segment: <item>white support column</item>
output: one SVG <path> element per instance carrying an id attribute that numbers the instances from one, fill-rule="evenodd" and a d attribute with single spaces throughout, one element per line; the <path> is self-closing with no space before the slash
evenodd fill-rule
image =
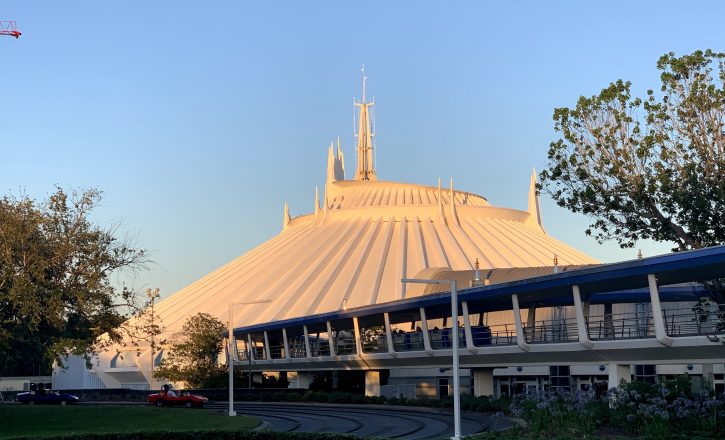
<path id="1" fill-rule="evenodd" d="M 388 311 L 383 314 L 384 317 L 385 329 L 388 347 L 388 353 L 393 356 L 397 356 L 397 355 L 394 349 L 393 338 Z"/>
<path id="2" fill-rule="evenodd" d="M 517 345 L 523 350 L 528 352 L 530 349 L 530 345 L 526 342 L 525 338 L 524 329 L 522 324 L 521 315 L 518 298 L 517 294 L 512 294 L 511 297 L 516 329 Z"/>
<path id="3" fill-rule="evenodd" d="M 268 335 L 267 331 L 264 331 L 264 343 L 265 353 L 267 361 L 271 361 L 271 352 Z"/>
<path id="4" fill-rule="evenodd" d="M 621 382 L 623 381 L 627 383 L 631 382 L 631 370 L 630 365 L 625 365 L 613 363 L 608 364 L 608 388 L 613 388 L 618 387 Z"/>
<path id="5" fill-rule="evenodd" d="M 421 329 L 423 334 L 424 349 L 428 354 L 433 355 L 433 351 L 431 347 L 430 340 L 430 336 L 428 331 L 427 320 L 425 310 L 422 306 L 419 310 L 420 310 L 421 325 Z"/>
<path id="6" fill-rule="evenodd" d="M 287 335 L 286 328 L 283 328 L 282 331 L 283 339 L 284 355 L 284 359 L 289 360 L 290 358 L 289 348 L 288 339 Z"/>
<path id="7" fill-rule="evenodd" d="M 493 369 L 473 369 L 474 390 L 474 394 L 476 397 L 481 396 L 494 396 L 494 390 Z"/>
<path id="8" fill-rule="evenodd" d="M 353 317 L 353 322 L 355 337 L 356 352 L 358 356 L 362 356 L 364 354 L 362 344 L 359 325 L 358 319 L 357 317 Z"/>
<path id="9" fill-rule="evenodd" d="M 252 344 L 251 332 L 247 335 L 248 345 L 248 358 L 247 360 L 251 363 L 252 360 L 255 360 L 255 355 L 254 350 L 255 348 Z"/>
<path id="10" fill-rule="evenodd" d="M 534 306 L 530 306 L 527 310 L 527 321 L 526 328 L 530 330 L 533 333 L 536 323 L 536 307 Z"/>
<path id="11" fill-rule="evenodd" d="M 331 323 L 330 321 L 326 321 L 327 330 L 328 334 L 328 338 L 329 350 L 330 356 L 335 356 L 336 354 L 334 344 L 332 328 Z"/>
<path id="12" fill-rule="evenodd" d="M 470 318 L 466 300 L 464 301 L 462 303 L 462 310 L 464 325 L 464 330 L 466 345 L 467 349 L 473 354 L 477 353 L 478 349 L 474 346 L 471 328 L 470 322 Z"/>
<path id="13" fill-rule="evenodd" d="M 668 346 L 672 346 L 672 338 L 667 335 L 664 323 L 657 284 L 656 275 L 654 274 L 647 274 L 648 280 L 650 295 L 653 320 L 656 339 L 663 345 Z"/>
<path id="14" fill-rule="evenodd" d="M 579 342 L 584 347 L 592 350 L 593 344 L 589 337 L 586 319 L 585 318 L 584 310 L 581 298 L 580 290 L 578 285 L 572 285 L 572 289 L 574 300 Z"/>
<path id="15" fill-rule="evenodd" d="M 381 387 L 380 382 L 380 371 L 365 371 L 365 396 L 372 396 L 376 397 L 380 396 Z"/>
<path id="16" fill-rule="evenodd" d="M 312 357 L 310 340 L 309 339 L 309 334 L 308 329 L 306 325 L 303 325 L 304 337 L 306 353 L 306 357 L 309 359 L 313 358 Z"/>

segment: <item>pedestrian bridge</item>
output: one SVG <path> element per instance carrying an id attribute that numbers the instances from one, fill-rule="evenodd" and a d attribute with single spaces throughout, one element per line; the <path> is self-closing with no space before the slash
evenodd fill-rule
<path id="1" fill-rule="evenodd" d="M 400 367 L 443 367 L 451 364 L 453 338 L 458 337 L 461 368 L 468 368 L 516 365 L 618 363 L 626 364 L 707 363 L 725 358 L 725 346 L 719 339 L 725 335 L 725 305 L 716 303 L 704 282 L 725 277 L 725 246 L 591 267 L 492 285 L 458 286 L 459 316 L 457 326 L 451 323 L 451 292 L 437 293 L 398 301 L 234 329 L 234 363 L 254 371 L 302 371 L 332 369 L 371 370 Z"/>

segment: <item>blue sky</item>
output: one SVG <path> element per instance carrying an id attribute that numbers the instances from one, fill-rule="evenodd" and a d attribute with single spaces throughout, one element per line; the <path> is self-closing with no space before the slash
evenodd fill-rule
<path id="1" fill-rule="evenodd" d="M 618 78 L 630 80 L 637 95 L 658 86 L 657 58 L 667 52 L 684 53 L 707 48 L 723 51 L 725 5 L 718 2 L 600 2 L 476 2 L 374 1 L 364 2 L 114 1 L 50 1 L 4 0 L 0 20 L 17 20 L 21 39 L 1 38 L 0 194 L 24 192 L 41 199 L 59 185 L 65 188 L 98 187 L 106 196 L 94 219 L 103 225 L 117 224 L 150 251 L 154 264 L 130 281 L 136 288 L 159 287 L 165 297 L 280 232 L 283 202 L 289 202 L 292 214 L 309 213 L 313 207 L 314 187 L 324 183 L 327 145 L 340 135 L 349 170 L 353 167 L 352 99 L 360 96 L 360 65 L 367 65 L 369 94 L 376 98 L 377 168 L 380 179 L 435 185 L 436 179 L 454 177 L 454 187 L 484 195 L 493 205 L 525 209 L 530 171 L 545 166 L 547 146 L 554 139 L 552 109 L 573 105 L 579 95 L 592 95 Z M 637 250 L 621 250 L 613 243 L 602 246 L 584 235 L 587 218 L 564 211 L 544 196 L 542 204 L 544 226 L 550 234 L 606 262 L 633 258 Z M 669 245 L 640 243 L 645 256 L 666 252 Z"/>

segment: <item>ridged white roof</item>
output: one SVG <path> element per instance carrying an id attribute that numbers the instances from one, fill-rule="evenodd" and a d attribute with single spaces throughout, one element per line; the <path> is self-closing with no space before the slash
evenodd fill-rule
<path id="1" fill-rule="evenodd" d="M 555 254 L 560 265 L 593 264 L 597 261 L 548 235 L 539 224 L 538 204 L 526 211 L 493 207 L 480 195 L 426 186 L 379 181 L 328 181 L 322 207 L 315 207 L 315 213 L 290 219 L 285 209 L 284 229 L 281 233 L 159 303 L 157 309 L 168 332 L 178 331 L 188 317 L 199 312 L 207 312 L 227 322 L 229 302 L 244 303 L 265 300 L 269 303 L 235 306 L 234 326 L 247 325 L 396 300 L 423 294 L 423 289 L 405 289 L 400 278 L 414 276 L 425 269 L 472 270 L 477 258 L 482 269 L 551 266 Z"/>
<path id="2" fill-rule="evenodd" d="M 188 317 L 199 312 L 207 312 L 227 322 L 229 303 L 235 303 L 234 326 L 249 325 L 402 299 L 423 294 L 425 289 L 407 289 L 400 280 L 431 269 L 472 270 L 477 259 L 483 269 L 552 266 L 555 254 L 560 265 L 594 264 L 595 260 L 551 237 L 542 229 L 534 173 L 531 178 L 527 211 L 492 207 L 484 197 L 463 191 L 454 191 L 452 180 L 449 189 L 410 184 L 379 181 L 374 164 L 374 134 L 370 114 L 374 103 L 365 100 L 365 77 L 363 71 L 363 98 L 355 104 L 359 111 L 355 180 L 346 180 L 344 160 L 338 139 L 336 155 L 331 144 L 328 153 L 327 176 L 321 208 L 317 191 L 313 213 L 291 219 L 286 204 L 283 219 L 283 232 L 159 303 L 156 308 L 168 333 L 178 331 Z M 241 305 L 261 301 L 265 303 Z"/>

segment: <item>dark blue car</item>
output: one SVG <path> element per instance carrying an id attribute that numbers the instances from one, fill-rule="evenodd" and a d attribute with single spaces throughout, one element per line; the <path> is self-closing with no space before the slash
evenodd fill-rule
<path id="1" fill-rule="evenodd" d="M 63 405 L 72 404 L 78 402 L 79 398 L 73 394 L 56 392 L 44 391 L 35 391 L 20 393 L 16 396 L 16 400 L 21 403 L 30 405 L 41 404 L 56 404 Z"/>

